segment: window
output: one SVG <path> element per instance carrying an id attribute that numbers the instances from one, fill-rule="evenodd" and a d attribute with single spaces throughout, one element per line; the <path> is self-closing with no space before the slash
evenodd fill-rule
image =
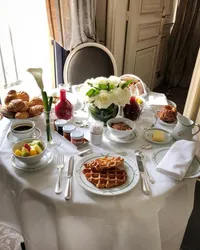
<path id="1" fill-rule="evenodd" d="M 45 1 L 41 0 L 7 0 L 0 2 L 0 92 L 2 97 L 7 92 L 10 87 L 16 89 L 28 91 L 29 93 L 35 94 L 40 92 L 37 86 L 31 75 L 26 70 L 31 67 L 41 67 L 44 72 L 43 76 L 45 85 L 51 87 L 51 82 L 50 48 L 47 17 L 46 10 Z"/>

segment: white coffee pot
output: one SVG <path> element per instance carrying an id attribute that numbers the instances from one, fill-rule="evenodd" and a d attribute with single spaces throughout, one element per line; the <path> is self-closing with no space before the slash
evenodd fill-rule
<path id="1" fill-rule="evenodd" d="M 172 132 L 172 135 L 175 140 L 181 140 L 183 139 L 188 140 L 192 140 L 192 137 L 197 134 L 200 130 L 200 125 L 195 125 L 195 123 L 191 120 L 186 117 L 179 114 L 177 116 L 177 123 L 175 127 Z M 193 130 L 194 126 L 196 126 L 198 127 L 198 131 L 194 133 L 192 133 L 192 128 Z"/>

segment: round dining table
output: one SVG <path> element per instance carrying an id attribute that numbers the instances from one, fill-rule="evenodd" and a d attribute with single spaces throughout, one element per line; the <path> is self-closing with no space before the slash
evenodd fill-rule
<path id="1" fill-rule="evenodd" d="M 55 194 L 55 186 L 58 174 L 58 170 L 56 166 L 56 159 L 59 153 L 65 155 L 65 167 L 62 173 L 62 187 L 64 191 L 67 181 L 67 170 L 69 158 L 74 155 L 75 165 L 83 158 L 77 155 L 82 150 L 90 148 L 96 153 L 106 154 L 114 153 L 131 160 L 137 166 L 135 150 L 148 143 L 144 137 L 144 133 L 137 123 L 136 127 L 137 135 L 133 142 L 124 144 L 111 141 L 104 136 L 102 142 L 99 146 L 89 144 L 79 150 L 71 146 L 66 139 L 55 132 L 53 136 L 55 140 L 60 142 L 59 146 L 49 149 L 55 158 L 44 168 L 33 172 L 28 172 L 14 168 L 11 164 L 12 149 L 13 143 L 8 140 L 7 136 L 10 130 L 11 121 L 4 117 L 0 122 L 0 222 L 9 226 L 20 232 L 24 239 L 26 249 L 31 250 L 131 250 L 179 250 L 188 221 L 193 207 L 195 183 L 196 179 L 185 179 L 178 181 L 158 172 L 152 158 L 153 154 L 163 148 L 169 148 L 175 141 L 163 145 L 153 144 L 153 148 L 144 150 L 146 155 L 145 166 L 155 180 L 154 184 L 149 183 L 150 189 L 150 195 L 145 195 L 142 191 L 141 180 L 129 191 L 120 195 L 103 196 L 92 193 L 82 188 L 78 183 L 74 175 L 72 179 L 72 198 L 65 201 L 64 192 Z M 42 132 L 42 138 L 46 139 L 44 119 L 43 115 L 35 121 L 36 125 Z M 76 124 L 78 130 L 83 131 L 86 139 L 90 140 L 90 133 L 88 128 Z M 173 127 L 156 124 L 156 126 L 171 131 Z"/>

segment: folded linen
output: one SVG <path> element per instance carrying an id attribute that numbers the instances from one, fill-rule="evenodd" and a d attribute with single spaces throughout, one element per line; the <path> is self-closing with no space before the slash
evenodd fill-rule
<path id="1" fill-rule="evenodd" d="M 191 141 L 183 140 L 179 140 L 174 143 L 158 165 L 156 169 L 158 171 L 171 177 L 181 181 L 184 177 L 188 170 L 193 159 L 194 158 L 197 147 L 195 142 Z"/>
<path id="2" fill-rule="evenodd" d="M 152 109 L 156 111 L 160 110 L 163 106 L 168 105 L 167 99 L 165 95 L 161 93 L 151 92 L 149 94 L 148 100 L 148 104 Z"/>

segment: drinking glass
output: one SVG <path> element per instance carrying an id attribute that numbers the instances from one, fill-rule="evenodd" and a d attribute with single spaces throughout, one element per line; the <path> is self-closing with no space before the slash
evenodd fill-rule
<path id="1" fill-rule="evenodd" d="M 143 130 L 146 130 L 153 127 L 153 125 L 154 127 L 157 121 L 157 117 L 155 113 L 149 109 L 144 109 L 146 110 L 143 110 L 140 116 L 138 121 L 140 126 Z"/>

